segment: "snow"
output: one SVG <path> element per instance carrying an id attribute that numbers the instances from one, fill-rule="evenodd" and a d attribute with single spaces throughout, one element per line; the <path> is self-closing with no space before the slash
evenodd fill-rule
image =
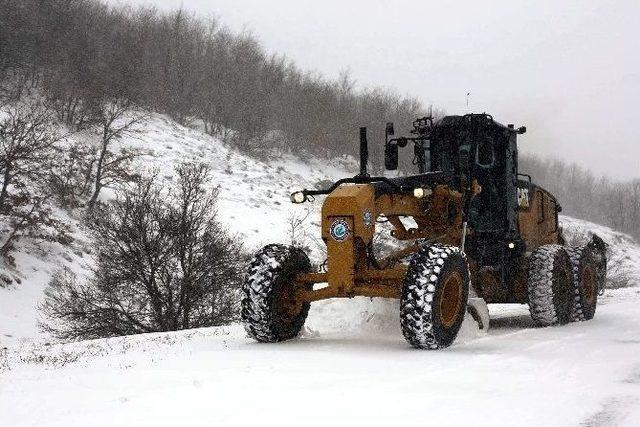
<path id="1" fill-rule="evenodd" d="M 567 237 L 569 245 L 579 245 L 584 243 L 590 239 L 592 234 L 596 234 L 604 240 L 609 246 L 607 253 L 608 259 L 607 265 L 608 271 L 608 286 L 611 287 L 637 286 L 640 282 L 640 250 L 637 244 L 632 237 L 628 235 L 597 224 L 565 216 L 561 216 L 560 221 Z"/>
<path id="2" fill-rule="evenodd" d="M 280 344 L 258 344 L 247 338 L 241 325 L 60 344 L 53 344 L 37 331 L 37 306 L 51 274 L 63 264 L 82 274 L 91 269 L 91 239 L 72 213 L 59 212 L 73 227 L 76 240 L 72 246 L 50 245 L 40 249 L 24 244 L 17 258 L 19 282 L 0 289 L 0 426 L 100 426 L 323 425 L 418 425 L 446 425 L 599 426 L 640 424 L 640 262 L 640 249 L 630 236 L 584 221 L 562 216 L 561 221 L 570 242 L 585 241 L 593 231 L 610 244 L 609 256 L 616 268 L 609 270 L 610 277 L 626 276 L 626 288 L 608 290 L 600 300 L 595 320 L 548 328 L 534 328 L 525 305 L 491 305 L 491 330 L 482 333 L 468 317 L 453 347 L 439 351 L 421 351 L 410 348 L 401 335 L 397 301 L 363 298 L 314 302 L 301 338 Z M 149 151 L 138 167 L 158 170 L 158 180 L 171 181 L 177 160 L 209 161 L 213 169 L 212 185 L 219 187 L 219 219 L 252 250 L 268 243 L 290 241 L 289 220 L 292 214 L 301 217 L 312 210 L 304 225 L 314 262 L 322 261 L 321 245 L 316 241 L 320 201 L 300 206 L 289 203 L 289 188 L 315 187 L 318 182 L 353 175 L 357 166 L 351 158 L 329 161 L 288 157 L 267 163 L 241 154 L 202 132 L 175 124 L 164 116 L 154 115 L 138 132 L 122 139 L 121 144 Z"/>
<path id="3" fill-rule="evenodd" d="M 407 425 L 520 425 L 527 426 L 602 425 L 636 426 L 640 418 L 640 318 L 638 289 L 609 292 L 594 320 L 560 327 L 533 328 L 525 306 L 492 306 L 493 328 L 486 336 L 434 352 L 409 349 L 398 331 L 364 330 L 335 322 L 332 328 L 313 312 L 308 326 L 321 332 L 281 344 L 258 344 L 246 338 L 240 326 L 118 338 L 26 349 L 6 356 L 10 367 L 3 375 L 0 396 L 0 424 L 16 426 L 123 425 L 148 426 L 188 425 L 193 426 L 298 425 L 323 426 L 329 423 L 381 426 L 401 422 Z"/>
<path id="4" fill-rule="evenodd" d="M 0 348 L 26 341 L 36 340 L 41 341 L 47 339 L 38 332 L 37 322 L 40 320 L 37 307 L 43 296 L 44 290 L 54 272 L 64 266 L 81 275 L 87 273 L 92 265 L 91 258 L 91 242 L 79 221 L 73 218 L 63 211 L 58 209 L 56 215 L 70 225 L 74 239 L 73 243 L 68 246 L 48 242 L 37 245 L 27 241 L 22 241 L 17 244 L 21 251 L 15 253 L 16 269 L 5 273 L 13 278 L 13 283 L 4 287 L 0 287 Z"/>

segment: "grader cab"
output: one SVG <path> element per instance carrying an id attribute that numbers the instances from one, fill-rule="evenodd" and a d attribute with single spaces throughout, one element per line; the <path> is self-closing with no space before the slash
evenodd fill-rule
<path id="1" fill-rule="evenodd" d="M 537 324 L 546 326 L 593 318 L 598 292 L 602 288 L 606 261 L 603 242 L 596 236 L 590 244 L 574 248 L 566 247 L 558 222 L 559 204 L 551 194 L 532 183 L 530 176 L 518 173 L 517 136 L 527 131 L 524 127 L 504 126 L 486 114 L 469 114 L 462 116 L 448 116 L 436 121 L 429 117 L 416 119 L 410 137 L 396 137 L 393 124 L 386 124 L 385 167 L 390 171 L 398 168 L 398 151 L 411 143 L 419 174 L 394 178 L 369 176 L 366 128 L 360 128 L 360 172 L 356 176 L 339 180 L 327 189 L 302 190 L 291 195 L 292 203 L 303 203 L 317 196 L 326 196 L 322 208 L 322 238 L 327 248 L 327 260 L 319 271 L 314 271 L 308 257 L 301 249 L 278 244 L 267 245 L 255 255 L 243 286 L 242 318 L 248 335 L 261 342 L 274 342 L 295 338 L 303 326 L 311 303 L 322 299 L 361 296 L 400 299 L 400 322 L 404 337 L 414 347 L 428 349 L 447 347 L 453 342 L 468 311 L 484 330 L 490 325 L 486 303 L 528 303 L 532 317 Z M 398 241 L 397 250 L 381 258 L 376 256 L 374 238 L 380 221 L 388 222 L 392 227 L 391 235 Z M 407 228 L 405 218 L 411 218 L 416 226 Z"/>

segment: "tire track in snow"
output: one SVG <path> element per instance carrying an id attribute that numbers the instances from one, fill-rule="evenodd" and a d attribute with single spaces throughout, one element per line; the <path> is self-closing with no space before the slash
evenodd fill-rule
<path id="1" fill-rule="evenodd" d="M 622 382 L 626 384 L 640 385 L 640 364 L 635 364 L 632 369 L 630 373 Z"/>
<path id="2" fill-rule="evenodd" d="M 619 425 L 625 420 L 631 411 L 632 407 L 636 405 L 638 400 L 635 396 L 618 396 L 610 398 L 604 402 L 600 410 L 589 417 L 579 424 L 582 427 L 611 427 Z"/>
<path id="3" fill-rule="evenodd" d="M 640 400 L 637 396 L 623 395 L 609 398 L 603 404 L 600 410 L 592 415 L 581 423 L 580 425 L 584 427 L 594 427 L 615 426 L 620 424 L 627 419 L 630 412 L 635 409 Z M 640 362 L 631 367 L 629 374 L 620 383 L 636 386 L 640 385 Z"/>

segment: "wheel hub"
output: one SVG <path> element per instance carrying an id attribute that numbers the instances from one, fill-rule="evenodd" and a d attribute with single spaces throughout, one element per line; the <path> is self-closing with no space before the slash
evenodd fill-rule
<path id="1" fill-rule="evenodd" d="M 582 286 L 583 292 L 586 302 L 591 306 L 594 302 L 596 297 L 597 291 L 597 276 L 595 270 L 587 265 L 584 269 L 582 273 Z"/>
<path id="2" fill-rule="evenodd" d="M 463 280 L 459 272 L 455 272 L 445 279 L 439 304 L 439 312 L 440 322 L 447 328 L 452 326 L 455 322 L 458 316 L 462 304 Z"/>
<path id="3" fill-rule="evenodd" d="M 286 322 L 289 322 L 296 318 L 300 313 L 302 309 L 303 304 L 301 300 L 297 298 L 297 294 L 294 288 L 289 288 L 282 291 L 277 303 L 277 308 L 276 312 L 279 317 Z"/>

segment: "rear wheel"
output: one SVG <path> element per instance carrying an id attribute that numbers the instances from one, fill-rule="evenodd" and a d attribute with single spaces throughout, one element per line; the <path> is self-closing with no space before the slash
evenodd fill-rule
<path id="1" fill-rule="evenodd" d="M 571 305 L 573 294 L 571 264 L 567 253 L 564 247 L 559 245 L 545 245 L 538 248 L 531 254 L 530 259 L 528 279 L 528 290 L 530 314 L 533 320 L 540 326 L 546 326 L 569 323 L 571 317 Z"/>
<path id="2" fill-rule="evenodd" d="M 302 250 L 277 244 L 273 244 L 265 247 L 256 254 L 251 264 L 242 288 L 241 315 L 246 332 L 254 339 L 261 342 L 276 342 L 295 338 L 299 333 L 306 319 L 310 306 L 308 302 L 297 301 L 295 291 L 294 280 L 297 274 L 311 272 L 311 265 L 309 259 Z"/>
<path id="3" fill-rule="evenodd" d="M 401 327 L 404 337 L 412 346 L 422 349 L 437 349 L 449 346 L 455 340 L 465 315 L 469 291 L 470 276 L 466 259 L 457 247 L 436 244 L 424 247 L 413 256 L 403 284 L 400 312 Z"/>
<path id="4" fill-rule="evenodd" d="M 571 315 L 573 321 L 580 321 L 589 320 L 593 318 L 595 314 L 597 302 L 599 283 L 599 276 L 598 267 L 593 250 L 588 246 L 574 248 L 569 248 L 567 251 L 571 260 L 572 270 L 573 292 L 572 310 Z"/>

